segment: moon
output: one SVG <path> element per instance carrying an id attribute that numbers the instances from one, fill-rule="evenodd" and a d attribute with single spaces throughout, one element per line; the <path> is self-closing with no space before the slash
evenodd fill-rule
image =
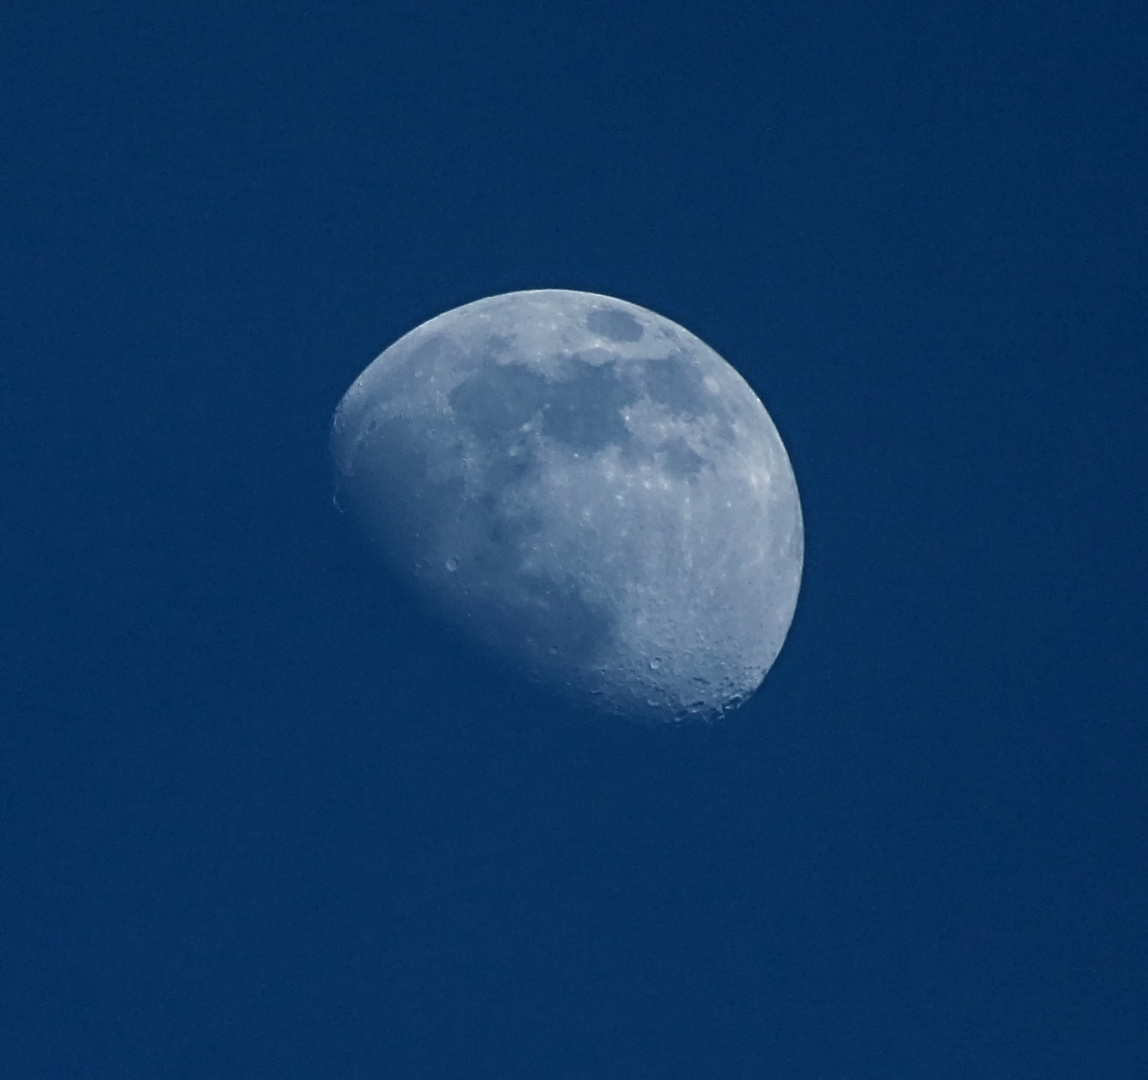
<path id="1" fill-rule="evenodd" d="M 373 361 L 347 391 L 334 414 L 331 438 L 338 505 L 354 513 L 386 563 L 437 613 L 486 651 L 536 683 L 592 710 L 649 721 L 714 720 L 744 702 L 759 686 L 782 648 L 794 614 L 803 566 L 804 524 L 794 472 L 773 421 L 748 383 L 706 343 L 665 317 L 618 298 L 554 289 L 514 292 L 482 299 L 443 313 L 406 334 Z"/>

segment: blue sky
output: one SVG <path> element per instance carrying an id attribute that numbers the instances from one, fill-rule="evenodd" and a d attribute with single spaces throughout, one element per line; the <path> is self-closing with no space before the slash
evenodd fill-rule
<path id="1" fill-rule="evenodd" d="M 526 5 L 437 3 L 372 5 L 11 5 L 0 46 L 2 425 L 5 438 L 0 756 L 0 1071 L 13 1077 L 670 1078 L 1124 1080 L 1148 1069 L 1145 888 L 1144 449 L 1146 20 L 1138 5 L 1085 3 Z M 457 653 L 380 575 L 332 507 L 326 424 L 351 378 L 399 335 L 441 311 L 492 293 L 544 286 L 623 296 L 687 326 L 738 367 L 766 403 L 794 460 L 808 529 L 805 584 L 788 644 L 758 697 L 720 728 L 669 731 L 579 723 Z"/>

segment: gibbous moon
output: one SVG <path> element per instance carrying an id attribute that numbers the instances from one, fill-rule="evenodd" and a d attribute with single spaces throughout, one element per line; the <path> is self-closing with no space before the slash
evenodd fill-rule
<path id="1" fill-rule="evenodd" d="M 645 720 L 715 719 L 756 691 L 781 650 L 796 606 L 803 564 L 803 521 L 794 472 L 775 426 L 755 393 L 731 365 L 690 332 L 660 315 L 616 298 L 575 291 L 539 289 L 489 297 L 444 313 L 407 333 L 372 362 L 346 393 L 334 415 L 332 437 L 339 505 L 354 511 L 385 561 L 442 617 L 522 674 L 585 707 Z"/>

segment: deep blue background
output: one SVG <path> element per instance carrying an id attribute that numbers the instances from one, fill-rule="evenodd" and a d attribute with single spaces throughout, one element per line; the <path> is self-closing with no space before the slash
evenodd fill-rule
<path id="1" fill-rule="evenodd" d="M 364 1078 L 1129 1080 L 1148 1075 L 1148 684 L 1145 655 L 1148 279 L 1148 21 L 1143 3 L 637 3 L 54 4 L 9 0 L 0 37 L 0 476 L 0 1074 L 26 1078 Z M 344 388 L 378 351 L 428 316 L 487 294 L 536 286 L 614 293 L 676 319 L 718 349 L 760 392 L 788 444 L 804 498 L 808 546 L 805 586 L 788 646 L 759 696 L 723 727 L 675 732 L 582 723 L 456 658 L 385 585 L 332 506 L 325 427 Z"/>

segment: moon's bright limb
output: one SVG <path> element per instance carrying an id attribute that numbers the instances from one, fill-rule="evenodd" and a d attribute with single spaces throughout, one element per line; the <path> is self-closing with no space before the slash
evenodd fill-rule
<path id="1" fill-rule="evenodd" d="M 795 477 L 776 428 L 753 390 L 730 365 L 686 329 L 644 308 L 605 296 L 562 289 L 496 295 L 447 312 L 412 330 L 380 355 L 349 388 L 334 416 L 332 439 L 340 503 L 354 508 L 390 565 L 465 633 L 547 686 L 600 709 L 645 719 L 713 718 L 744 700 L 758 687 L 782 647 L 795 610 L 803 563 L 803 523 Z"/>

